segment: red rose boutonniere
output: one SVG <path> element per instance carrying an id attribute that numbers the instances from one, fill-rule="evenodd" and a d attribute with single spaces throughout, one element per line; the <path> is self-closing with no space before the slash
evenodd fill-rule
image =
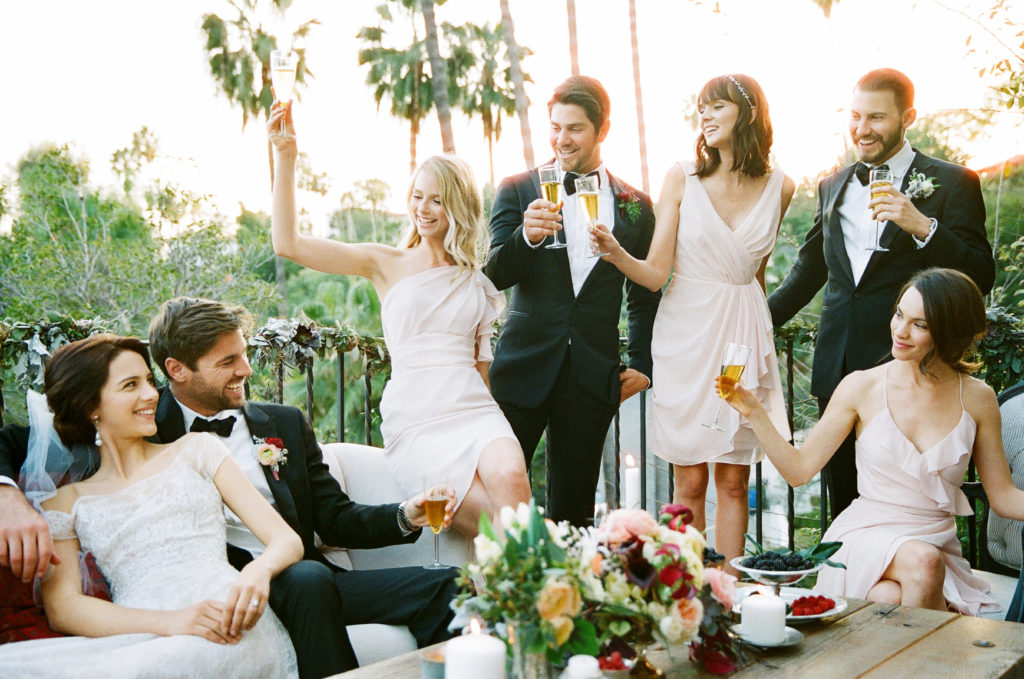
<path id="1" fill-rule="evenodd" d="M 642 209 L 639 197 L 630 190 L 626 189 L 616 194 L 617 206 L 623 218 L 627 218 L 631 225 L 635 224 L 640 217 Z"/>
<path id="2" fill-rule="evenodd" d="M 258 439 L 254 437 L 254 443 L 258 446 L 254 454 L 256 458 L 261 465 L 271 467 L 273 476 L 275 480 L 279 480 L 279 468 L 287 462 L 287 450 L 282 439 L 277 437 L 269 437 L 265 439 Z"/>

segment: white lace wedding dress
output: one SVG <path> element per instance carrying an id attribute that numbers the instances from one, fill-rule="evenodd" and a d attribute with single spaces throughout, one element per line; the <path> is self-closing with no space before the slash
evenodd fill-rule
<path id="1" fill-rule="evenodd" d="M 155 610 L 181 609 L 206 599 L 223 600 L 238 573 L 227 561 L 223 501 L 211 478 L 229 452 L 215 436 L 204 434 L 190 437 L 167 469 L 113 494 L 80 496 L 69 513 L 45 512 L 54 540 L 79 538 L 82 549 L 91 551 L 109 582 L 114 603 L 126 607 Z M 183 679 L 206 677 L 247 679 L 251 677 L 297 677 L 295 654 L 284 628 L 268 606 L 256 626 L 236 644 L 217 644 L 193 635 L 163 637 L 151 634 L 133 634 L 94 638 L 72 637 L 26 641 L 0 646 L 0 677 L 68 679 L 94 677 Z"/>

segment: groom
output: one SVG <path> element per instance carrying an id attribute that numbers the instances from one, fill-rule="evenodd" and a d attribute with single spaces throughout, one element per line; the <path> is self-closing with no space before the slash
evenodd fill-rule
<path id="1" fill-rule="evenodd" d="M 328 545 L 366 549 L 417 540 L 426 519 L 420 498 L 397 504 L 366 506 L 351 501 L 328 471 L 311 427 L 298 408 L 245 401 L 244 382 L 252 374 L 246 356 L 245 330 L 251 326 L 251 316 L 242 308 L 202 299 L 180 297 L 166 302 L 150 326 L 150 348 L 153 358 L 168 378 L 168 386 L 161 387 L 156 416 L 158 442 L 172 442 L 190 431 L 211 431 L 219 435 L 247 476 L 303 540 L 305 558 L 271 581 L 270 604 L 288 631 L 294 645 L 301 679 L 316 679 L 352 669 L 358 665 L 344 626 L 369 622 L 408 625 L 420 647 L 446 639 L 451 614 L 448 605 L 456 590 L 453 569 L 433 571 L 416 568 L 397 568 L 367 571 L 346 571 L 326 562 L 314 544 L 314 532 Z M 228 560 L 239 570 L 263 550 L 263 544 L 227 509 Z M 0 432 L 0 475 L 13 476 L 25 458 L 27 428 L 10 426 Z M 261 466 L 253 454 L 257 442 L 280 438 L 288 455 L 275 474 L 270 467 Z M 8 534 L 14 515 L 0 515 L 0 534 Z M 11 489 L 1 487 L 0 505 L 13 507 Z"/>
<path id="2" fill-rule="evenodd" d="M 972 278 L 984 294 L 991 289 L 994 279 L 994 264 L 985 229 L 985 211 L 978 176 L 967 168 L 930 157 L 911 148 L 904 135 L 916 119 L 913 84 L 905 74 L 892 69 L 877 69 L 863 76 L 854 87 L 848 131 L 860 162 L 841 168 L 819 183 L 815 219 L 791 271 L 768 299 L 775 327 L 785 324 L 826 285 L 813 361 L 811 391 L 819 400 L 819 410 L 823 413 L 834 390 L 844 376 L 889 359 L 892 343 L 889 326 L 897 296 L 904 283 L 918 271 L 934 266 L 958 269 Z M 854 436 L 850 434 L 825 468 L 833 519 L 857 496 Z M 886 196 L 871 200 L 867 183 L 870 168 L 886 166 L 893 172 L 893 187 Z M 875 220 L 886 223 L 878 243 L 888 251 L 872 251 Z"/>
<path id="3" fill-rule="evenodd" d="M 608 134 L 610 101 L 604 87 L 594 78 L 575 75 L 558 86 L 548 104 L 550 122 L 549 137 L 562 181 L 560 190 L 561 214 L 557 206 L 542 199 L 537 168 L 501 181 L 494 199 L 490 221 L 491 245 L 485 272 L 499 289 L 512 288 L 511 304 L 490 371 L 491 389 L 524 450 L 528 469 L 541 435 L 547 429 L 548 517 L 581 525 L 593 517 L 595 494 L 604 439 L 620 402 L 651 385 L 651 329 L 660 294 L 625 280 L 628 327 L 628 367 L 620 364 L 618 325 L 625 277 L 612 265 L 590 255 L 590 241 L 575 194 L 575 178 L 594 174 L 599 180 L 599 224 L 612 225 L 615 237 L 633 257 L 645 258 L 653 236 L 654 216 L 650 198 L 610 174 L 601 159 L 601 144 Z M 556 237 L 569 245 L 562 250 L 542 247 Z"/>

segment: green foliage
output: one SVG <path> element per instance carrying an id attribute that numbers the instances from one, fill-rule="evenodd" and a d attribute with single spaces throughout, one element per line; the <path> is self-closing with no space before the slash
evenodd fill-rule
<path id="1" fill-rule="evenodd" d="M 988 328 L 984 336 L 978 343 L 978 356 L 983 365 L 981 376 L 995 391 L 999 392 L 1024 380 L 1024 322 L 1019 318 L 1012 316 L 1004 309 L 996 307 L 987 310 Z"/>

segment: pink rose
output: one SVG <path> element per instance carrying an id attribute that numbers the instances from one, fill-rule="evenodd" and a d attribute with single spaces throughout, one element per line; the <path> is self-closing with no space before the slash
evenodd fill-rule
<path id="1" fill-rule="evenodd" d="M 682 625 L 682 631 L 681 638 L 686 641 L 690 641 L 697 638 L 699 630 L 704 614 L 704 610 L 701 601 L 697 598 L 684 598 L 678 600 L 675 605 L 675 611 Z"/>
<path id="2" fill-rule="evenodd" d="M 658 524 L 650 514 L 643 510 L 637 509 L 620 509 L 610 512 L 598 532 L 598 540 L 616 546 L 643 536 L 652 536 L 656 533 Z"/>
<path id="3" fill-rule="evenodd" d="M 713 596 L 728 610 L 731 610 L 734 605 L 736 598 L 736 588 L 735 590 L 736 577 L 721 570 L 716 568 L 706 568 L 704 571 L 704 581 L 710 584 Z"/>

